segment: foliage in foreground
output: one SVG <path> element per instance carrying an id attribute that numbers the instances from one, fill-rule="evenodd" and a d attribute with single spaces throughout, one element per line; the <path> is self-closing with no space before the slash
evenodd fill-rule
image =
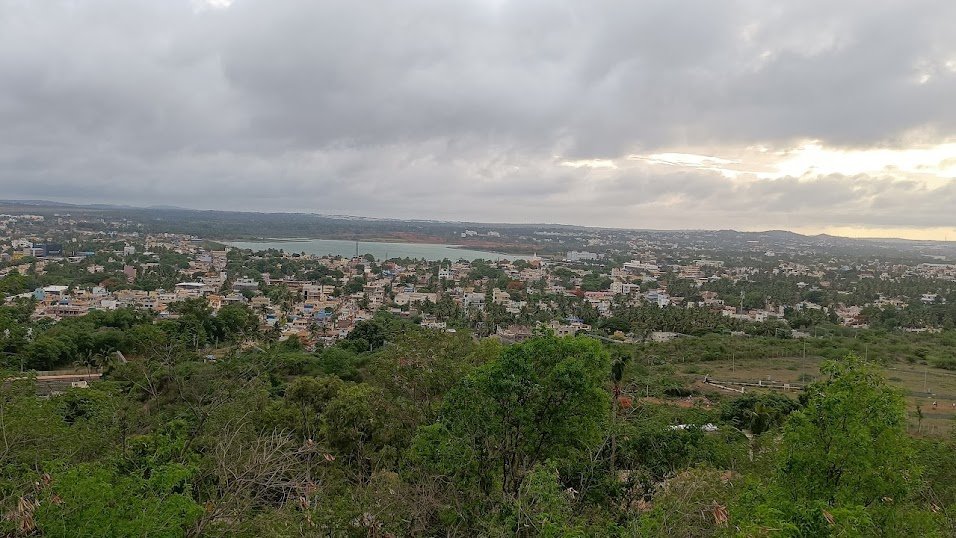
<path id="1" fill-rule="evenodd" d="M 956 495 L 954 443 L 907 438 L 901 399 L 869 364 L 853 356 L 826 364 L 823 378 L 810 386 L 799 402 L 768 394 L 724 401 L 713 408 L 676 406 L 677 402 L 638 398 L 628 387 L 656 383 L 636 361 L 585 337 L 559 338 L 545 334 L 512 346 L 430 331 L 394 320 L 376 319 L 355 341 L 312 354 L 292 343 L 271 344 L 209 363 L 157 332 L 164 345 L 147 346 L 127 364 L 115 365 L 104 382 L 47 399 L 37 398 L 33 379 L 21 379 L 0 385 L 2 533 L 62 536 L 372 536 L 437 535 L 460 536 L 953 536 Z"/>

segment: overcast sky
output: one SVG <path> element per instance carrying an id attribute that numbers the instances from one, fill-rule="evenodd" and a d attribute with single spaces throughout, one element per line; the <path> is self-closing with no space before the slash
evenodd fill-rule
<path id="1" fill-rule="evenodd" d="M 0 197 L 267 211 L 302 211 L 373 216 L 519 222 L 549 222 L 637 228 L 737 228 L 956 239 L 956 3 L 952 0 L 647 1 L 479 0 L 325 1 L 311 0 L 0 0 Z"/>

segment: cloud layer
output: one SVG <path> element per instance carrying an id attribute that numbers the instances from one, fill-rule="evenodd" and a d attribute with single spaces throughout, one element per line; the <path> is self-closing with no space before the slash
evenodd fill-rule
<path id="1" fill-rule="evenodd" d="M 557 222 L 643 228 L 757 228 L 893 230 L 916 236 L 947 234 L 956 204 L 956 36 L 951 29 L 956 3 L 946 0 L 764 2 L 760 0 L 607 2 L 474 0 L 462 1 L 353 2 L 289 0 L 100 0 L 96 2 L 0 0 L 0 192 L 9 197 L 262 210 L 313 211 L 401 217 Z"/>

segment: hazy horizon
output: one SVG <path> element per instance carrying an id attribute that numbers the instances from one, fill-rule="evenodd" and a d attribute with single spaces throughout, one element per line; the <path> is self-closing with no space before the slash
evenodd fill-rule
<path id="1" fill-rule="evenodd" d="M 79 208 L 96 207 L 111 207 L 119 209 L 154 210 L 177 210 L 203 212 L 210 211 L 236 212 L 254 214 L 293 214 L 312 215 L 330 218 L 355 219 L 368 219 L 405 222 L 418 221 L 483 226 L 501 225 L 506 226 L 524 225 L 565 226 L 585 228 L 661 232 L 733 231 L 746 233 L 791 232 L 806 236 L 827 235 L 852 239 L 876 239 L 951 242 L 947 237 L 940 239 L 917 237 L 906 237 L 902 235 L 853 235 L 828 231 L 801 231 L 783 228 L 758 228 L 748 229 L 725 227 L 703 228 L 671 228 L 602 226 L 570 222 L 550 221 L 528 221 L 431 219 L 426 217 L 410 218 L 391 217 L 378 215 L 362 215 L 326 212 L 241 209 L 217 209 L 171 205 L 149 206 L 91 201 L 81 203 L 55 200 L 25 199 L 0 200 L 0 202 L 22 203 L 24 208 L 34 205 L 41 208 L 43 203 L 72 204 Z M 279 240 L 290 240 L 296 238 L 275 237 Z"/>
<path id="2" fill-rule="evenodd" d="M 940 0 L 775 4 L 742 0 L 725 3 L 648 1 L 627 4 L 474 0 L 452 4 L 422 0 L 399 3 L 302 2 L 293 0 L 107 0 L 92 3 L 0 1 L 0 197 L 68 202 L 182 206 L 203 209 L 323 213 L 386 218 L 486 222 L 551 222 L 611 228 L 785 230 L 806 234 L 945 240 L 956 237 L 956 105 L 956 38 L 948 23 L 956 18 L 956 3 Z"/>

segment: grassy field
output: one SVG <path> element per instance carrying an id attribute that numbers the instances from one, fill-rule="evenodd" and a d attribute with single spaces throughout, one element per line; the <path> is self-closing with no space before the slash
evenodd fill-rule
<path id="1" fill-rule="evenodd" d="M 883 372 L 889 383 L 903 390 L 906 398 L 911 431 L 916 434 L 918 426 L 916 407 L 920 406 L 923 413 L 921 433 L 931 435 L 948 435 L 956 424 L 956 373 L 949 371 L 900 361 L 883 368 Z M 805 384 L 820 376 L 819 366 L 823 359 L 816 357 L 784 357 L 759 360 L 726 360 L 695 363 L 678 367 L 678 372 L 698 380 L 706 375 L 713 379 L 723 381 L 754 382 L 758 381 L 784 383 Z M 730 394 L 714 387 L 697 382 L 696 386 L 702 390 Z M 938 403 L 935 410 L 932 402 Z M 794 398 L 799 393 L 793 391 Z"/>

